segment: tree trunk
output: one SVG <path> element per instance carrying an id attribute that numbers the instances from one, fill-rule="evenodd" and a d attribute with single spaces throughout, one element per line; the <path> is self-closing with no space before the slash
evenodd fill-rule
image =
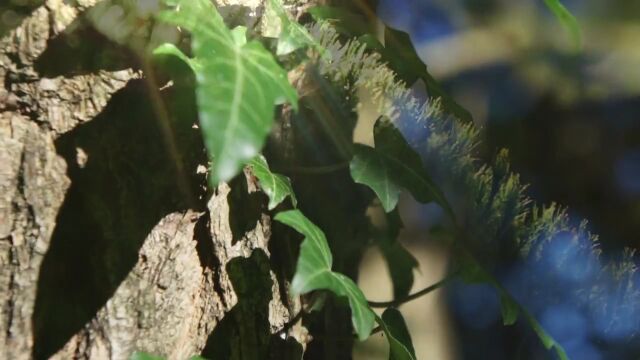
<path id="1" fill-rule="evenodd" d="M 78 0 L 72 5 L 63 0 L 48 0 L 3 35 L 0 45 L 0 208 L 0 359 L 59 358 L 126 359 L 136 350 L 181 360 L 200 353 L 223 358 L 260 359 L 267 353 L 276 358 L 300 357 L 305 329 L 287 323 L 300 309 L 299 299 L 289 299 L 281 272 L 271 265 L 271 220 L 255 179 L 247 170 L 238 182 L 220 185 L 213 193 L 207 192 L 201 166 L 206 163 L 200 133 L 193 128 L 196 116 L 192 89 L 188 82 L 159 90 L 139 71 L 124 48 L 109 41 L 80 18 L 97 0 Z M 263 1 L 220 1 L 226 5 L 249 5 L 253 17 L 261 14 Z M 0 8 L 3 18 L 16 15 L 10 7 Z M 175 107 L 181 110 L 180 119 L 169 116 Z"/>

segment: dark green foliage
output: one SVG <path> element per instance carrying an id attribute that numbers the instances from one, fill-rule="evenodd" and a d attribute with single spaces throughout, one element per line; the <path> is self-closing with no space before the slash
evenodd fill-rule
<path id="1" fill-rule="evenodd" d="M 389 360 L 415 360 L 416 357 L 410 334 L 405 322 L 400 311 L 395 308 L 390 307 L 384 311 L 381 318 L 377 319 L 389 341 L 390 349 Z"/>
<path id="2" fill-rule="evenodd" d="M 384 229 L 373 228 L 371 231 L 373 237 L 380 249 L 387 263 L 389 273 L 393 283 L 393 293 L 394 299 L 401 299 L 408 296 L 414 281 L 414 269 L 418 268 L 418 262 L 412 254 L 397 240 L 400 230 L 403 225 L 397 208 L 386 215 L 386 225 Z"/>
<path id="3" fill-rule="evenodd" d="M 268 207 L 271 210 L 280 204 L 286 197 L 290 197 L 292 203 L 294 207 L 298 204 L 289 179 L 281 175 L 271 172 L 265 158 L 260 154 L 249 163 L 253 170 L 253 172 L 260 182 L 261 188 L 270 199 Z"/>
<path id="4" fill-rule="evenodd" d="M 293 228 L 305 236 L 298 259 L 296 273 L 292 281 L 291 290 L 294 294 L 304 294 L 314 290 L 324 289 L 329 290 L 336 294 L 347 298 L 351 307 L 353 327 L 361 340 L 366 339 L 373 328 L 374 320 L 374 314 L 368 305 L 363 293 L 352 280 L 342 274 L 332 271 L 333 259 L 324 233 L 312 223 L 298 210 L 277 213 L 275 219 Z"/>
<path id="5" fill-rule="evenodd" d="M 532 248 L 540 249 L 559 232 L 570 231 L 576 235 L 592 239 L 596 255 L 595 238 L 588 234 L 583 226 L 576 229 L 571 228 L 565 213 L 554 205 L 541 208 L 535 205 L 523 194 L 525 186 L 520 183 L 517 175 L 511 174 L 508 165 L 506 152 L 500 153 L 492 166 L 482 165 L 473 157 L 479 136 L 472 125 L 457 121 L 447 116 L 432 102 L 421 103 L 414 99 L 379 60 L 375 55 L 365 55 L 365 46 L 355 41 L 343 45 L 339 42 L 338 35 L 326 27 L 320 26 L 316 31 L 323 45 L 331 50 L 333 64 L 322 68 L 329 78 L 344 81 L 353 78 L 374 95 L 374 103 L 379 105 L 379 112 L 393 119 L 401 113 L 418 128 L 424 128 L 429 135 L 411 144 L 421 154 L 436 183 L 441 185 L 445 192 L 454 192 L 458 195 L 452 220 L 465 219 L 464 227 L 456 226 L 452 233 L 457 243 L 456 257 L 464 278 L 475 282 L 479 281 L 499 285 L 491 275 L 492 267 L 501 259 L 529 258 L 536 255 L 531 252 Z M 531 325 L 547 348 L 554 348 L 559 357 L 565 357 L 563 349 L 549 337 L 531 315 L 518 306 L 519 311 Z M 515 316 L 513 297 L 504 310 L 507 323 L 513 323 Z M 625 259 L 627 271 L 634 271 L 634 266 Z M 634 290 L 627 292 L 626 296 L 636 297 L 638 293 Z M 599 289 L 580 290 L 597 294 Z"/>
<path id="6" fill-rule="evenodd" d="M 408 33 L 384 25 L 384 45 L 373 36 L 366 23 L 362 18 L 341 8 L 323 7 L 318 7 L 311 10 L 312 15 L 319 21 L 326 21 L 330 23 L 341 33 L 353 38 L 357 38 L 370 49 L 381 56 L 381 60 L 386 63 L 396 73 L 397 79 L 409 86 L 413 85 L 418 79 L 423 81 L 431 98 L 440 100 L 445 111 L 454 115 L 464 122 L 471 122 L 472 118 L 470 113 L 445 92 L 442 87 L 431 75 L 427 70 L 427 66 L 422 61 L 415 50 Z"/>
<path id="7" fill-rule="evenodd" d="M 280 131 L 273 147 L 288 152 L 257 157 L 272 126 L 274 106 L 286 100 L 296 107 L 299 98 L 287 80 L 285 71 L 266 48 L 256 41 L 247 42 L 245 28 L 228 29 L 214 7 L 205 0 L 189 1 L 167 0 L 168 5 L 182 5 L 161 15 L 162 19 L 191 31 L 194 59 L 189 58 L 172 45 L 162 45 L 155 53 L 176 56 L 188 64 L 195 74 L 201 127 L 212 161 L 212 185 L 231 179 L 244 165 L 249 164 L 269 199 L 269 210 L 286 207 L 286 196 L 297 209 L 275 213 L 274 219 L 304 235 L 290 288 L 291 295 L 302 295 L 326 289 L 340 298 L 323 303 L 325 317 L 343 319 L 346 308 L 340 304 L 348 302 L 353 329 L 360 340 L 367 338 L 377 320 L 390 342 L 390 359 L 416 359 L 407 328 L 398 310 L 389 307 L 380 318 L 375 315 L 353 279 L 357 276 L 357 263 L 369 239 L 380 247 L 389 265 L 394 285 L 394 299 L 404 299 L 410 291 L 417 262 L 396 240 L 401 223 L 396 207 L 401 190 L 406 190 L 421 203 L 436 202 L 446 211 L 453 259 L 457 272 L 465 281 L 487 283 L 495 287 L 501 299 L 504 325 L 512 325 L 520 318 L 529 324 L 546 348 L 554 350 L 559 358 L 566 358 L 564 351 L 545 331 L 536 320 L 494 276 L 495 264 L 533 257 L 558 233 L 567 232 L 596 241 L 583 227 L 571 228 L 564 212 L 553 205 L 538 208 L 524 194 L 526 188 L 510 170 L 507 152 L 499 152 L 492 164 L 480 164 L 474 156 L 480 138 L 469 113 L 455 102 L 430 75 L 414 49 L 408 34 L 386 27 L 383 44 L 372 36 L 370 12 L 352 13 L 372 5 L 347 2 L 346 11 L 335 7 L 316 7 L 310 12 L 319 22 L 308 30 L 290 19 L 278 0 L 270 0 L 271 9 L 281 26 L 275 53 L 284 56 L 306 51 L 307 62 L 296 70 L 304 73 L 297 85 L 300 91 L 300 114 L 284 111 L 278 125 Z M 352 105 L 362 89 L 369 93 L 380 116 L 374 130 L 375 147 L 353 144 L 349 138 L 354 116 Z M 376 204 L 371 191 L 357 184 L 367 185 L 374 192 L 388 216 L 386 228 L 378 229 L 367 222 L 364 213 L 368 204 Z M 400 117 L 425 133 L 409 143 L 402 135 L 398 121 Z M 425 103 L 417 100 L 406 87 L 419 80 L 424 82 L 431 97 Z M 301 175 L 295 170 L 310 164 L 298 161 L 314 159 L 310 168 L 320 163 L 331 171 Z M 620 277 L 636 270 L 627 258 L 623 263 L 606 269 Z M 565 10 L 556 0 L 546 3 L 574 30 Z M 330 162 L 350 162 L 350 173 Z M 316 330 L 320 321 L 310 313 L 310 329 Z M 341 191 L 348 193 L 348 199 L 330 199 Z M 267 159 L 273 168 L 288 177 L 270 171 Z M 581 289 L 596 295 L 599 289 Z M 630 290 L 626 295 L 638 297 L 638 292 Z M 292 141 L 283 145 L 276 141 Z"/>
<path id="8" fill-rule="evenodd" d="M 400 188 L 407 189 L 417 201 L 424 203 L 435 201 L 448 210 L 448 203 L 423 166 L 419 155 L 409 146 L 400 132 L 388 119 L 382 118 L 376 122 L 374 132 L 375 148 L 360 145 L 356 147 L 354 157 L 351 163 L 351 174 L 355 181 L 370 186 L 377 194 L 387 212 L 393 210 L 397 204 Z"/>

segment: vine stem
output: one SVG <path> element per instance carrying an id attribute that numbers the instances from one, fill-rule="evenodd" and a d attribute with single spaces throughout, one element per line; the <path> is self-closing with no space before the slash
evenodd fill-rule
<path id="1" fill-rule="evenodd" d="M 163 139 L 167 146 L 168 153 L 177 173 L 176 179 L 178 184 L 178 189 L 186 199 L 190 206 L 195 206 L 196 203 L 194 195 L 191 190 L 181 156 L 176 142 L 175 133 L 171 123 L 171 117 L 158 87 L 158 83 L 153 66 L 148 58 L 145 54 L 138 50 L 136 53 L 138 60 L 143 72 L 143 79 L 148 89 L 150 97 L 152 109 L 156 115 Z"/>
<path id="2" fill-rule="evenodd" d="M 302 317 L 305 311 L 301 310 L 296 314 L 296 315 L 287 322 L 279 332 L 280 333 L 285 333 L 293 327 Z"/>
<path id="3" fill-rule="evenodd" d="M 372 301 L 368 301 L 368 305 L 373 308 L 379 308 L 396 307 L 405 303 L 411 301 L 429 293 L 438 289 L 453 279 L 455 275 L 449 275 L 443 279 L 438 282 L 427 287 L 415 293 L 402 298 L 391 301 L 381 302 Z"/>

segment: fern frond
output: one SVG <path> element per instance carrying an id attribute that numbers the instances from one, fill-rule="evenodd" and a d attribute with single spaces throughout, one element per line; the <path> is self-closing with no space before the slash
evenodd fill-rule
<path id="1" fill-rule="evenodd" d="M 471 124 L 465 124 L 444 113 L 437 101 L 420 101 L 413 94 L 380 59 L 376 53 L 369 52 L 364 45 L 356 40 L 341 43 L 336 32 L 329 24 L 313 25 L 311 32 L 330 55 L 316 61 L 320 72 L 330 80 L 343 85 L 355 94 L 362 87 L 370 94 L 379 114 L 394 120 L 400 129 L 411 129 L 404 132 L 413 148 L 420 153 L 433 178 L 441 187 L 453 205 L 459 225 L 465 233 L 466 246 L 485 266 L 501 260 L 528 271 L 510 271 L 518 276 L 518 286 L 508 278 L 498 278 L 520 303 L 534 313 L 548 306 L 560 304 L 574 299 L 582 311 L 602 320 L 599 325 L 600 337 L 611 340 L 610 335 L 622 334 L 619 329 L 624 325 L 624 335 L 628 338 L 640 335 L 640 312 L 635 305 L 640 303 L 640 282 L 633 252 L 627 250 L 619 260 L 607 261 L 602 259 L 597 237 L 589 232 L 586 221 L 574 225 L 566 211 L 555 204 L 540 206 L 526 196 L 527 186 L 510 170 L 507 152 L 501 151 L 493 164 L 483 164 L 473 156 L 480 141 L 479 131 Z M 517 286 L 527 290 L 518 292 Z"/>

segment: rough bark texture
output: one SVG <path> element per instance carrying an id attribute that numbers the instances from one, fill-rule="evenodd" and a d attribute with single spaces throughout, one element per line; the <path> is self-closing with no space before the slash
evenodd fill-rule
<path id="1" fill-rule="evenodd" d="M 57 210 L 62 202 L 65 191 L 69 185 L 69 181 L 65 174 L 65 162 L 56 154 L 51 134 L 40 129 L 35 123 L 19 114 L 0 114 L 0 304 L 1 308 L 0 331 L 0 352 L 8 359 L 19 359 L 28 358 L 33 345 L 31 317 L 34 305 L 39 268 L 47 248 L 54 227 Z"/>
<path id="2" fill-rule="evenodd" d="M 169 359 L 185 359 L 195 354 L 200 354 L 213 330 L 224 316 L 239 303 L 238 295 L 227 268 L 231 259 L 250 258 L 257 248 L 268 256 L 269 252 L 267 247 L 270 234 L 270 219 L 266 216 L 261 216 L 249 231 L 234 243 L 230 222 L 230 211 L 228 199 L 231 188 L 223 183 L 209 202 L 207 211 L 203 213 L 188 212 L 168 214 L 154 227 L 141 248 L 136 265 L 96 316 L 55 355 L 55 359 L 83 358 L 92 359 L 125 359 L 137 350 L 165 356 Z M 242 340 L 248 342 L 238 349 L 252 349 L 260 354 L 267 353 L 257 347 L 262 336 L 268 336 L 281 330 L 289 319 L 289 312 L 280 299 L 277 279 L 266 263 L 265 271 L 272 284 L 267 294 L 252 294 L 255 298 L 262 297 L 268 302 L 268 309 L 249 309 L 248 322 L 238 328 L 243 329 Z M 254 332 L 252 321 L 261 310 L 268 316 L 269 333 L 261 334 Z M 240 274 L 235 281 L 249 281 Z M 260 359 L 258 355 L 244 358 Z M 228 335 L 225 340 L 233 338 Z"/>
<path id="3" fill-rule="evenodd" d="M 84 28 L 78 17 L 96 0 L 47 0 L 0 39 L 0 178 L 0 358 L 14 359 L 45 358 L 127 359 L 136 349 L 181 360 L 202 352 L 227 358 L 260 359 L 263 353 L 278 354 L 277 359 L 300 355 L 298 342 L 305 343 L 303 327 L 288 328 L 289 315 L 300 310 L 299 300 L 288 300 L 284 284 L 270 262 L 271 223 L 255 179 L 248 173 L 236 184 L 222 184 L 206 203 L 202 175 L 195 172 L 204 159 L 199 133 L 192 128 L 195 113 L 182 116 L 192 121 L 169 120 L 175 154 L 167 154 L 166 131 L 158 125 L 158 108 L 150 105 L 149 84 L 127 62 L 127 53 L 91 29 Z M 156 94 L 167 103 L 167 108 L 186 108 L 195 101 L 177 86 Z M 250 3 L 252 16 L 261 15 L 263 1 L 226 1 L 236 6 Z M 100 57 L 107 53 L 112 61 L 104 65 L 93 52 L 100 50 Z M 196 205 L 184 198 L 184 190 L 199 198 Z"/>
<path id="4" fill-rule="evenodd" d="M 110 94 L 125 84 L 134 74 L 130 71 L 64 78 L 41 78 L 34 68 L 36 61 L 45 50 L 49 39 L 54 37 L 71 21 L 78 10 L 58 1 L 50 1 L 0 41 L 0 80 L 4 86 L 0 92 L 0 197 L 0 353 L 11 359 L 29 358 L 33 344 L 31 317 L 33 313 L 39 268 L 53 232 L 56 216 L 69 184 L 64 160 L 57 155 L 53 142 L 57 135 L 72 128 L 75 124 L 92 118 L 105 104 Z"/>

